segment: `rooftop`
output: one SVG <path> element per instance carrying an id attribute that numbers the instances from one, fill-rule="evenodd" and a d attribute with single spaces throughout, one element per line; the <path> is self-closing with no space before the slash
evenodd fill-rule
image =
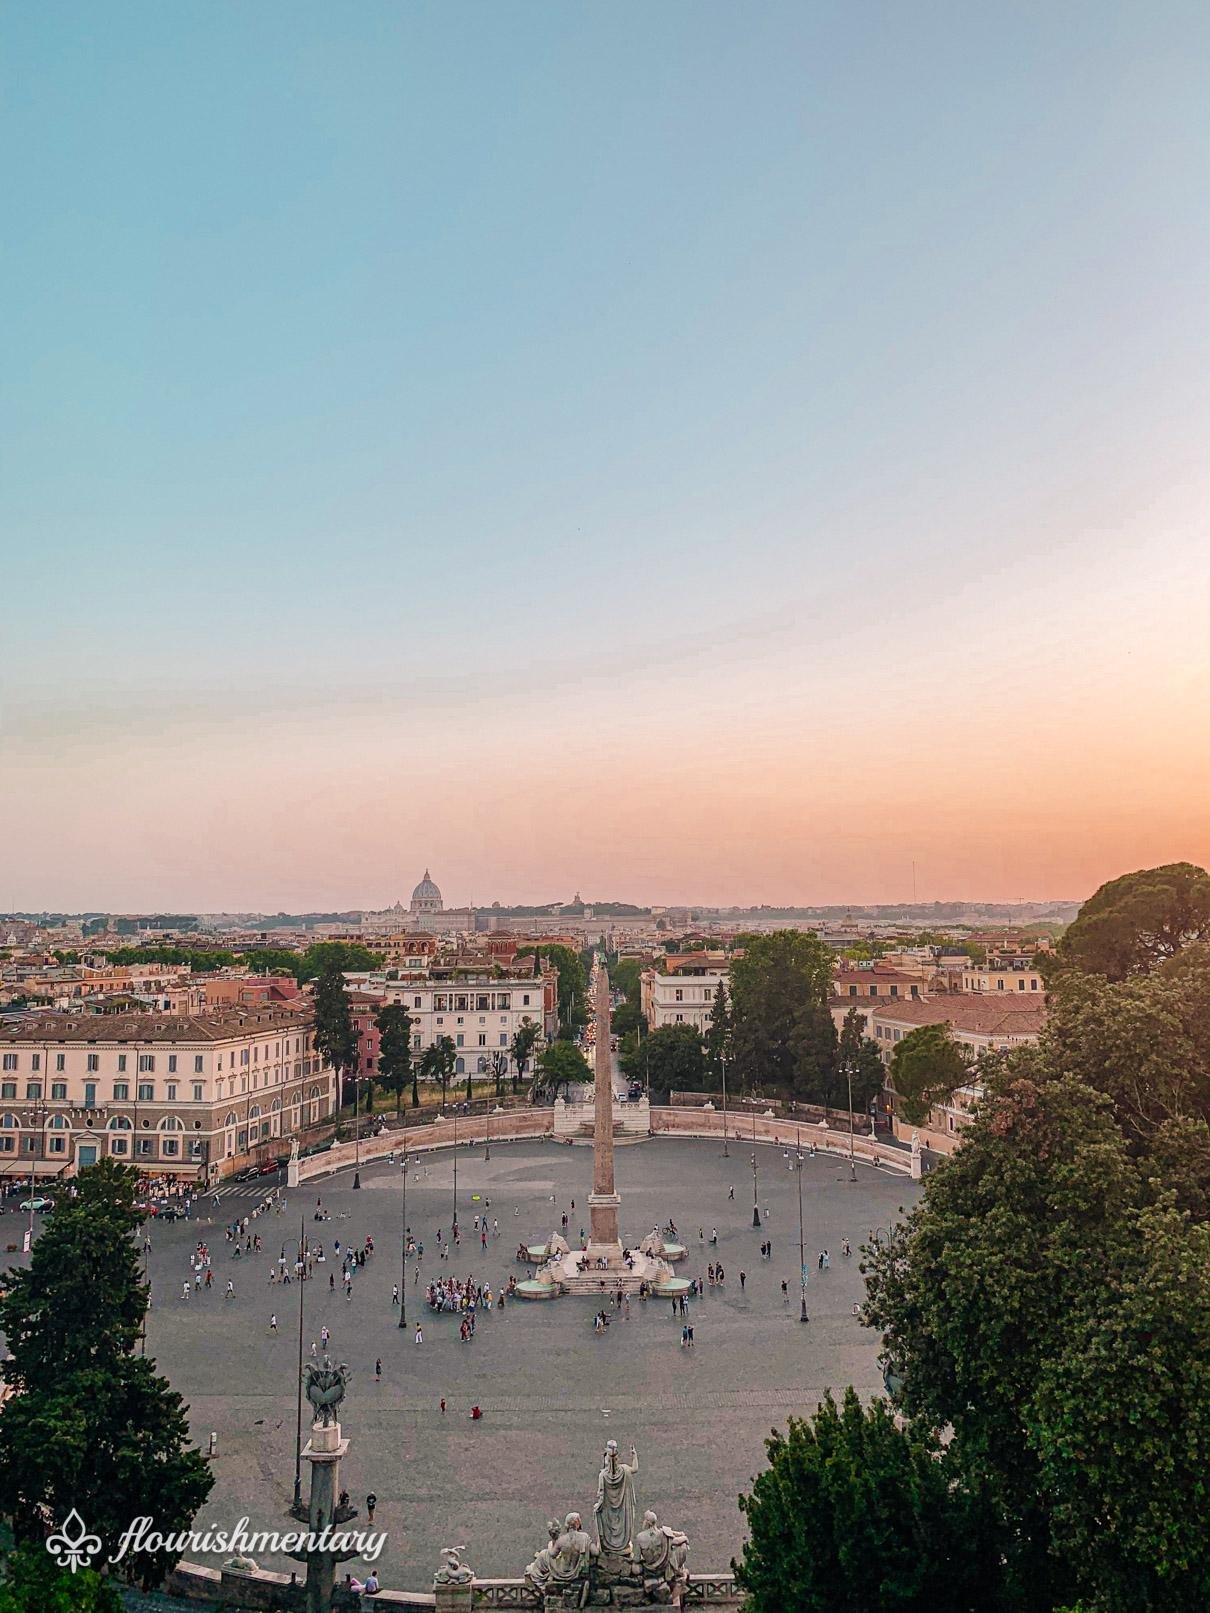
<path id="1" fill-rule="evenodd" d="M 299 1028 L 300 1018 L 299 1007 L 280 1005 L 240 1009 L 234 1008 L 189 1015 L 142 1013 L 106 1016 L 92 1013 L 33 1013 L 12 1024 L 0 1026 L 0 1043 L 91 1042 L 129 1042 L 133 1043 L 216 1042 L 243 1035 L 263 1034 Z"/>
<path id="2" fill-rule="evenodd" d="M 1041 1032 L 1047 1017 L 1046 1005 L 1035 998 L 1006 996 L 997 994 L 942 995 L 931 999 L 877 999 L 870 1009 L 882 1021 L 914 1025 L 949 1024 L 953 1029 L 981 1035 L 1030 1036 Z"/>

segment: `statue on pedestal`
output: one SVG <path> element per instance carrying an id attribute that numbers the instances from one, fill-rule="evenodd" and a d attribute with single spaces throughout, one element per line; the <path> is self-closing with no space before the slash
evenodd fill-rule
<path id="1" fill-rule="evenodd" d="M 473 1570 L 468 1566 L 462 1563 L 460 1554 L 464 1547 L 446 1547 L 441 1550 L 441 1564 L 434 1574 L 434 1586 L 445 1585 L 463 1585 L 472 1583 L 474 1578 Z"/>
<path id="2" fill-rule="evenodd" d="M 617 1442 L 611 1439 L 606 1445 L 603 1465 L 599 1475 L 597 1497 L 594 1508 L 597 1522 L 598 1548 L 602 1556 L 621 1558 L 630 1555 L 636 1513 L 634 1477 L 638 1470 L 637 1450 L 631 1446 L 631 1463 L 623 1464 L 619 1458 Z"/>
<path id="3" fill-rule="evenodd" d="M 643 1516 L 643 1527 L 635 1537 L 634 1545 L 641 1565 L 645 1590 L 654 1598 L 664 1602 L 679 1599 L 682 1588 L 688 1584 L 688 1538 L 684 1533 L 658 1524 L 656 1512 L 649 1510 Z"/>
<path id="4" fill-rule="evenodd" d="M 304 1370 L 304 1387 L 306 1396 L 314 1411 L 316 1422 L 322 1426 L 328 1426 L 337 1420 L 337 1411 L 345 1395 L 349 1374 L 349 1367 L 343 1363 L 336 1365 L 325 1355 L 321 1362 L 308 1362 Z"/>

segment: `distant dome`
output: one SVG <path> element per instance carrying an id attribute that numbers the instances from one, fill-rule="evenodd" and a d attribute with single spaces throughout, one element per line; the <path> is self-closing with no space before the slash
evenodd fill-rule
<path id="1" fill-rule="evenodd" d="M 413 891 L 410 903 L 410 912 L 415 913 L 434 913 L 443 911 L 443 901 L 441 891 L 432 880 L 427 867 L 423 877 Z"/>

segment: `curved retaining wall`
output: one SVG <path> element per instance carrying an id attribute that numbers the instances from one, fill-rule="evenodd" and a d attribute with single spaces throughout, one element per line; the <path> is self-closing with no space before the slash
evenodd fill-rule
<path id="1" fill-rule="evenodd" d="M 416 1155 L 452 1146 L 454 1142 L 470 1144 L 554 1138 L 554 1108 L 507 1110 L 499 1116 L 473 1116 L 439 1121 L 362 1138 L 359 1161 L 364 1164 L 399 1152 L 405 1145 L 409 1154 Z M 786 1146 L 815 1146 L 821 1152 L 848 1158 L 851 1143 L 847 1132 L 782 1118 L 741 1112 L 727 1115 L 727 1136 L 737 1147 L 756 1142 Z M 657 1107 L 650 1109 L 651 1135 L 723 1139 L 723 1113 L 688 1107 Z M 349 1142 L 297 1162 L 297 1183 L 325 1177 L 355 1166 L 359 1158 L 356 1144 Z M 857 1134 L 852 1145 L 854 1158 L 905 1175 L 910 1174 L 910 1155 L 905 1151 Z"/>

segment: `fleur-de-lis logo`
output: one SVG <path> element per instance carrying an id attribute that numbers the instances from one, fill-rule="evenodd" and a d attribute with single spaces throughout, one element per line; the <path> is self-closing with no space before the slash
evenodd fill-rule
<path id="1" fill-rule="evenodd" d="M 49 1536 L 46 1542 L 47 1550 L 61 1568 L 69 1568 L 73 1575 L 80 1567 L 85 1567 L 102 1549 L 102 1542 L 99 1536 L 88 1532 L 87 1527 L 77 1510 L 73 1508 L 58 1532 Z"/>

